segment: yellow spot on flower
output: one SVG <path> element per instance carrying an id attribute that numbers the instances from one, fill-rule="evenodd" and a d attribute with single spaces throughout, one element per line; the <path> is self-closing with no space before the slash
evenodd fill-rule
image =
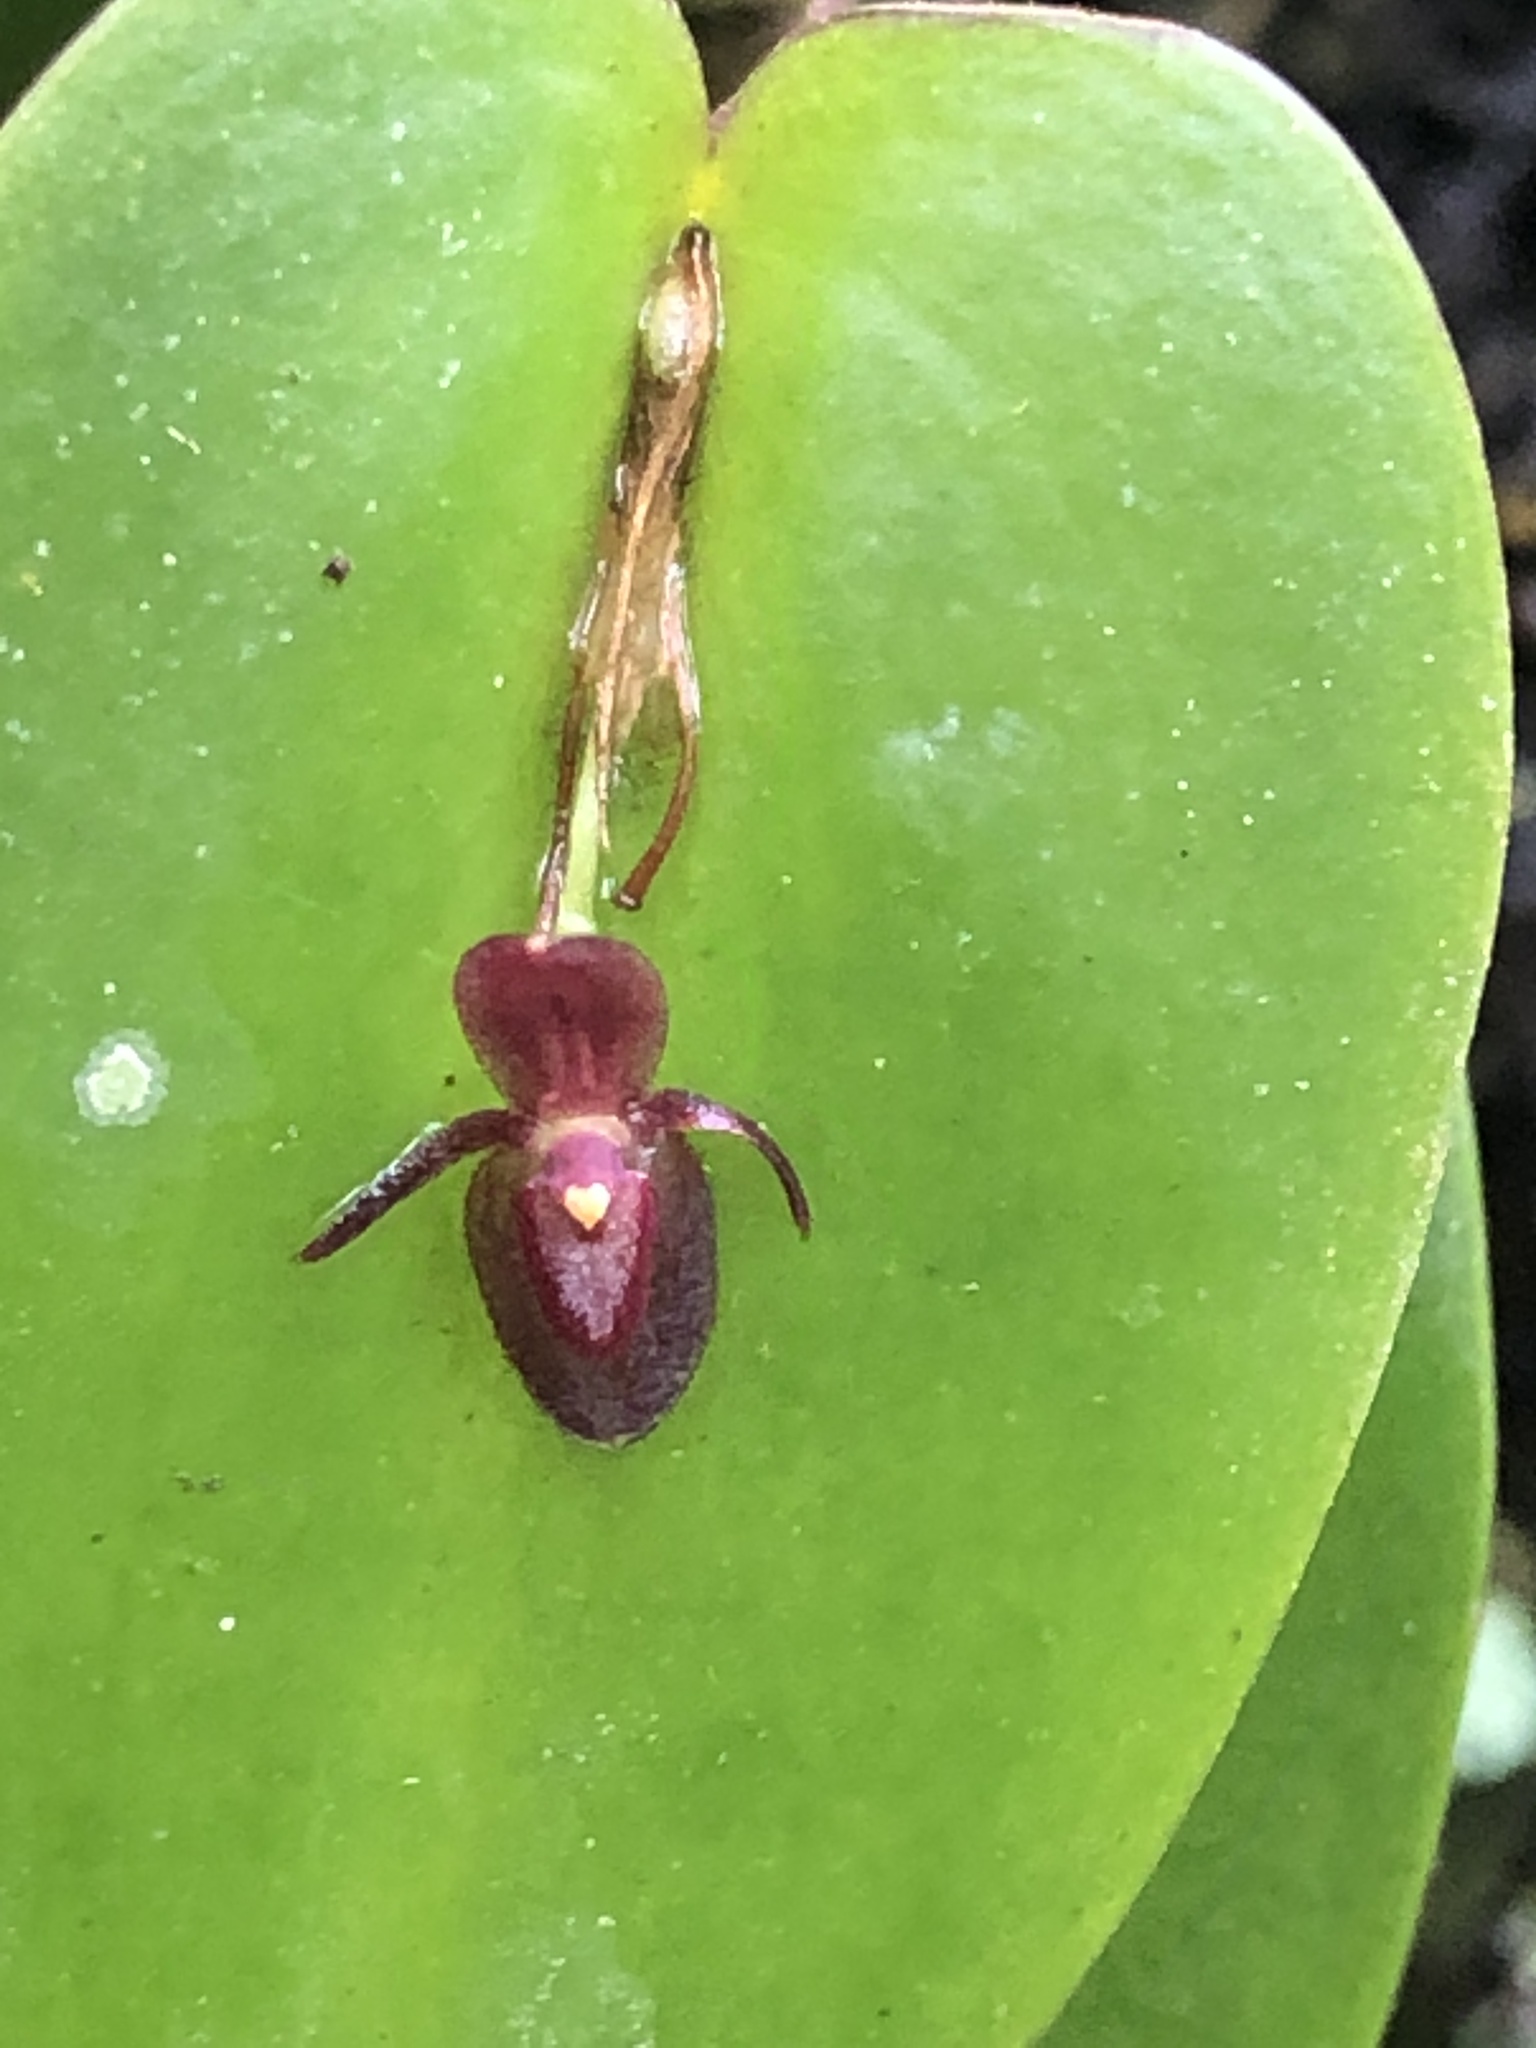
<path id="1" fill-rule="evenodd" d="M 587 1185 L 566 1187 L 561 1198 L 566 1211 L 583 1230 L 590 1232 L 596 1229 L 606 1216 L 612 1200 L 612 1190 L 602 1182 Z"/>

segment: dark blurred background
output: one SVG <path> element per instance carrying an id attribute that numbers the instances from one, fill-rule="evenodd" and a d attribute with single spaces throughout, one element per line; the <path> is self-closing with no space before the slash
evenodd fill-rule
<path id="1" fill-rule="evenodd" d="M 1342 132 L 1379 185 L 1431 279 L 1473 392 L 1495 487 L 1509 579 L 1518 747 L 1511 840 L 1498 941 L 1471 1062 L 1486 1180 L 1500 1395 L 1501 1523 L 1495 1547 L 1496 1575 L 1521 1627 L 1535 1684 L 1527 1617 L 1536 1601 L 1536 876 L 1536 545 L 1536 0 L 1169 0 L 1157 7 L 1128 0 L 1115 11 L 1177 18 L 1245 49 L 1290 82 Z M 1439 1862 L 1387 2048 L 1536 2048 L 1536 1766 L 1527 1761 L 1458 1787 L 1447 1819 Z M 807 0 L 683 0 L 716 102 L 726 97 L 807 6 Z M 97 9 L 81 0 L 0 0 L 0 114 Z M 841 12 L 850 0 L 808 0 L 813 12 Z"/>

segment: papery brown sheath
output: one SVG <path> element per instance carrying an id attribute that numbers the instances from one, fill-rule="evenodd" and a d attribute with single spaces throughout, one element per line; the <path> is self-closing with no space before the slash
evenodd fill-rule
<path id="1" fill-rule="evenodd" d="M 359 1236 L 391 1208 L 464 1156 L 485 1153 L 468 1190 L 465 1231 L 481 1293 L 502 1346 L 541 1406 L 573 1435 L 615 1446 L 645 1435 L 674 1406 L 694 1374 L 716 1318 L 717 1278 L 713 1198 L 703 1167 L 684 1133 L 715 1130 L 746 1138 L 768 1159 L 802 1235 L 812 1226 L 806 1194 L 787 1155 L 759 1123 L 719 1103 L 682 1089 L 649 1090 L 667 1033 L 667 1000 L 659 972 L 638 948 L 607 938 L 496 935 L 472 947 L 458 964 L 453 993 L 466 1038 L 509 1106 L 475 1111 L 427 1131 L 344 1204 L 298 1255 L 307 1263 L 327 1258 Z"/>
<path id="2" fill-rule="evenodd" d="M 537 931 L 554 933 L 569 860 L 574 802 L 583 757 L 591 741 L 602 844 L 608 845 L 608 810 L 618 757 L 653 686 L 664 678 L 673 691 L 679 728 L 678 764 L 666 812 L 649 846 L 613 897 L 622 908 L 638 909 L 678 833 L 695 781 L 701 705 L 688 628 L 683 550 L 683 498 L 721 336 L 721 298 L 713 238 L 697 221 L 684 228 L 655 280 L 640 317 L 629 416 L 599 543 L 597 564 L 570 635 L 574 671 L 563 730 L 551 840 L 543 876 Z"/>

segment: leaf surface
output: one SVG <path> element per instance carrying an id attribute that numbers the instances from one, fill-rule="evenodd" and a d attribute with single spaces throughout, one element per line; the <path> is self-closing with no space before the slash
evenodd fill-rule
<path id="1" fill-rule="evenodd" d="M 701 185 L 702 96 L 680 26 L 659 4 L 262 9 L 239 20 L 138 0 L 85 37 L 0 140 L 0 678 L 7 771 L 7 1390 L 0 1511 L 18 1569 L 5 1587 L 0 1881 L 12 1902 L 11 2030 L 158 2043 L 169 2023 L 233 2040 L 828 2043 L 1026 2040 L 1048 2022 L 1135 1897 L 1225 1735 L 1312 1546 L 1388 1348 L 1440 1161 L 1440 1108 L 1470 1027 L 1496 889 L 1504 742 L 1498 553 L 1466 400 L 1421 279 L 1360 173 L 1294 100 L 1206 43 L 1067 18 L 854 22 L 794 47 L 760 76 Z M 614 1457 L 565 1440 L 535 1412 L 486 1330 L 449 1188 L 416 1200 L 331 1268 L 291 1264 L 320 1213 L 430 1119 L 486 1100 L 447 998 L 462 948 L 530 917 L 564 670 L 644 276 L 691 205 L 719 230 L 728 337 L 694 501 L 694 609 L 708 720 L 701 801 L 633 936 L 667 973 L 675 1026 L 662 1076 L 767 1118 L 808 1180 L 818 1231 L 806 1249 L 749 1147 L 708 1145 L 722 1217 L 722 1317 L 696 1387 L 656 1438 Z M 84 1114 L 149 1077 L 146 1120 L 105 1126 Z M 636 772 L 621 832 L 663 786 Z"/>
<path id="2" fill-rule="evenodd" d="M 1379 1392 L 1298 1594 L 1221 1755 L 1147 1888 L 1044 2041 L 1051 2048 L 1134 2040 L 1142 2048 L 1224 2048 L 1226 2044 L 1363 2048 L 1380 2040 L 1436 1843 L 1486 1555 L 1492 1488 L 1492 1374 L 1481 1194 L 1470 1109 L 1463 1100 L 1428 1240 Z"/>

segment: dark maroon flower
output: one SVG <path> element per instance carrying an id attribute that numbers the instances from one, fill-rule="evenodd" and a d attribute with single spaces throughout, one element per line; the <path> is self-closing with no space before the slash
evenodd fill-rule
<path id="1" fill-rule="evenodd" d="M 804 1189 L 786 1154 L 759 1123 L 707 1098 L 678 1088 L 647 1093 L 667 1037 L 667 1000 L 659 972 L 636 947 L 603 936 L 553 939 L 498 934 L 468 950 L 455 973 L 455 1001 L 468 1042 L 510 1106 L 476 1111 L 429 1130 L 345 1202 L 298 1256 L 307 1263 L 324 1259 L 352 1241 L 397 1203 L 468 1154 L 485 1153 L 466 1198 L 466 1236 L 483 1299 L 503 1347 L 540 1404 L 566 1429 L 589 1440 L 616 1445 L 646 1434 L 679 1399 L 697 1366 L 716 1318 L 717 1278 L 713 1197 L 686 1132 L 722 1131 L 749 1139 L 774 1168 L 802 1235 L 812 1224 Z"/>

